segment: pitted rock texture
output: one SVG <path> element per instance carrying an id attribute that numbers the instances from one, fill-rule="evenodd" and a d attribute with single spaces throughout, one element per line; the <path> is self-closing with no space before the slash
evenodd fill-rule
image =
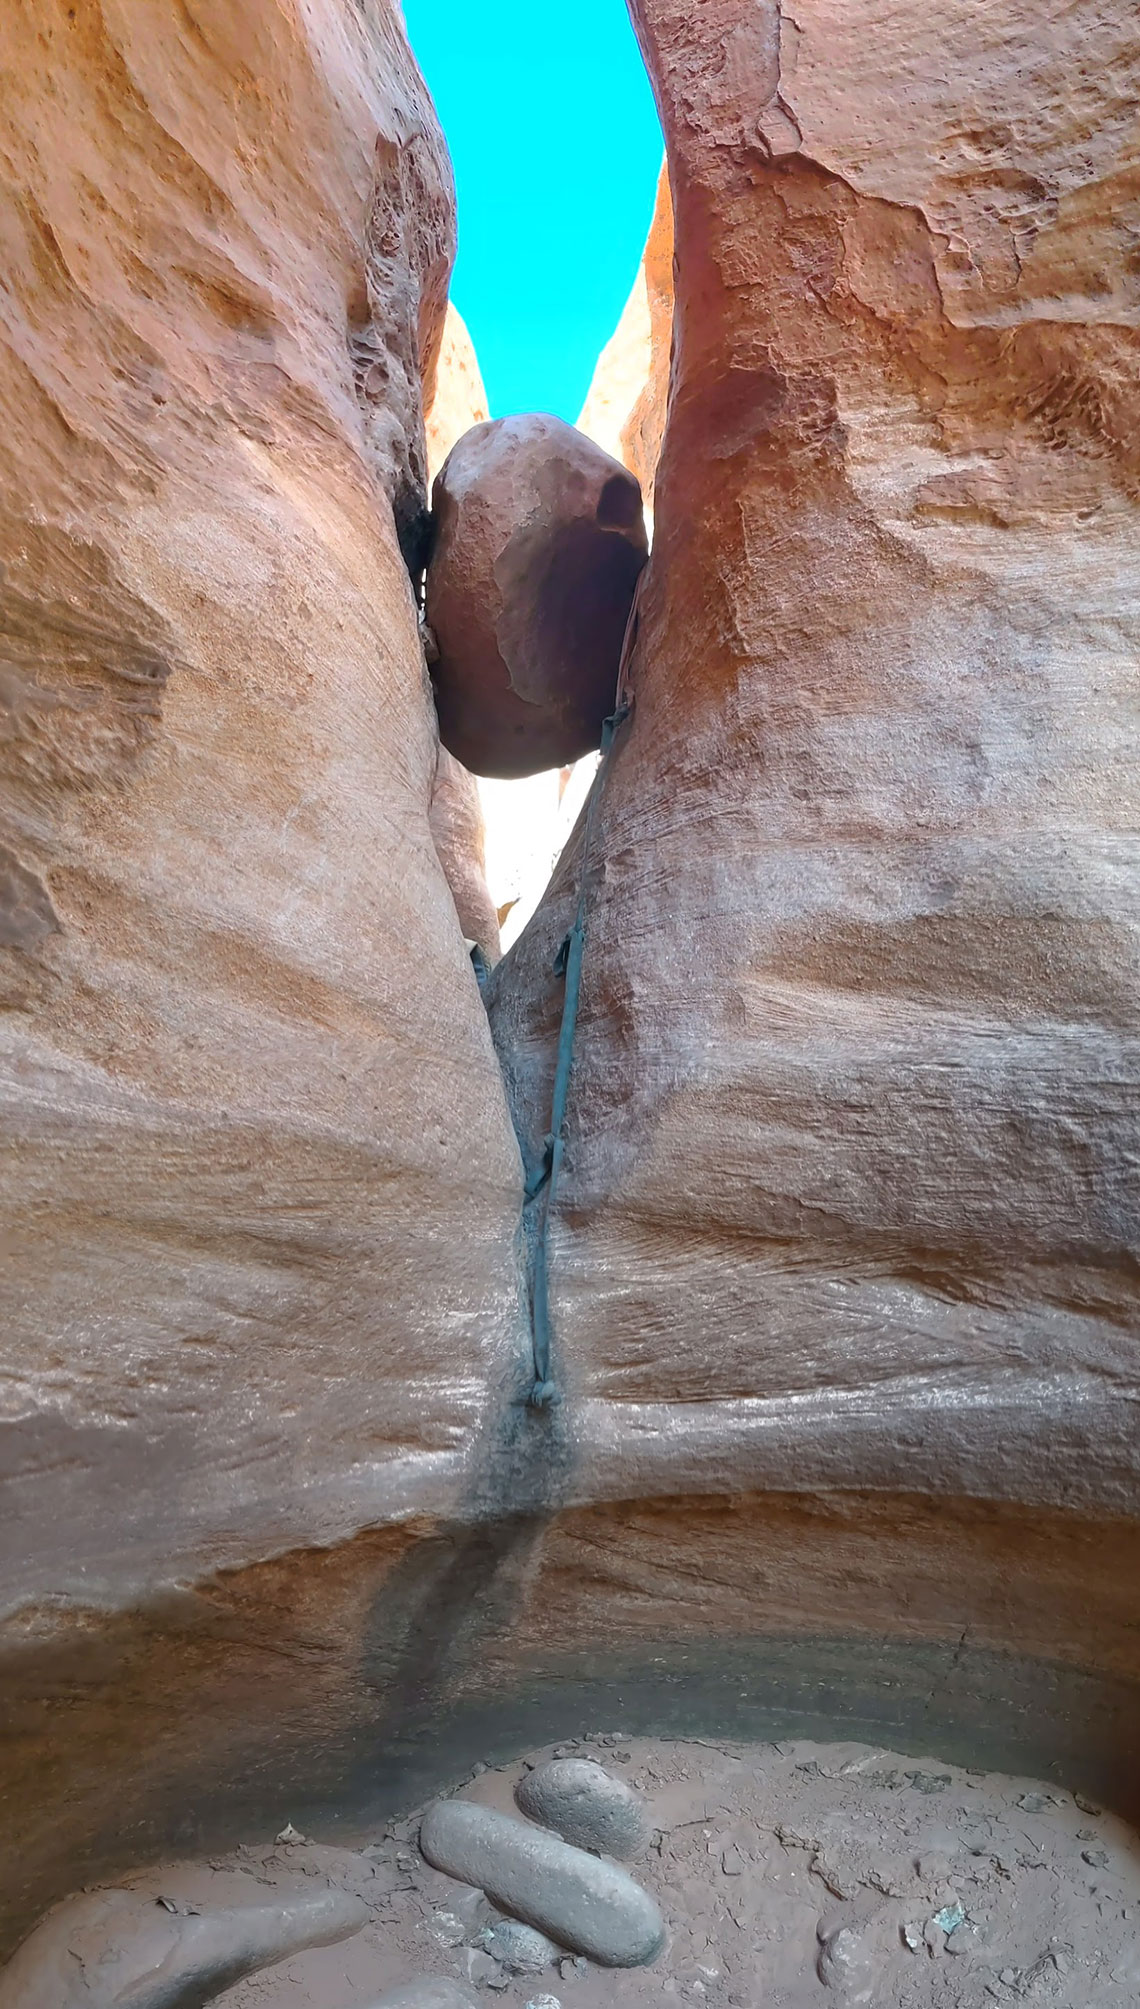
<path id="1" fill-rule="evenodd" d="M 844 2009 L 865 2009 L 882 1990 L 881 1962 L 876 1962 L 873 1935 L 854 1926 L 835 1922 L 833 1914 L 820 1920 L 817 1932 L 819 1943 L 816 1970 L 819 1980 L 829 1992 L 829 1999 Z M 947 1918 L 955 1917 L 962 1907 L 955 1905 L 955 1910 L 940 1907 Z M 947 1935 L 937 1923 L 937 1912 L 931 1912 L 945 1945 Z M 911 1935 L 918 1938 L 911 1926 Z"/>
<path id="2" fill-rule="evenodd" d="M 456 246 L 454 192 L 449 162 L 427 93 L 413 63 L 401 62 L 398 21 L 384 0 L 379 12 L 364 20 L 389 60 L 400 65 L 406 96 L 388 130 L 382 125 L 375 138 L 372 186 L 364 223 L 364 315 L 352 328 L 351 349 L 368 450 L 390 493 L 399 545 L 413 579 L 418 581 L 429 549 L 428 458 L 423 409 L 433 402 L 448 301 L 448 287 Z"/>
<path id="3" fill-rule="evenodd" d="M 460 922 L 431 838 L 436 723 L 392 504 L 424 505 L 421 387 L 442 331 L 451 222 L 450 173 L 440 132 L 391 0 L 123 6 L 20 0 L 0 17 L 4 284 L 0 310 L 0 1207 L 3 1211 L 0 1672 L 78 1636 L 88 1677 L 102 1678 L 89 1627 L 148 1612 L 150 1594 L 310 1545 L 335 1543 L 422 1506 L 444 1513 L 469 1490 L 490 1397 L 524 1345 L 517 1309 L 518 1156 Z M 103 1754 L 115 1787 L 77 1796 L 72 1781 L 101 1757 L 98 1732 L 70 1774 L 54 1760 L 5 1805 L 0 1911 L 10 1932 L 47 1875 L 79 1881 L 68 1855 L 78 1820 L 129 1832 L 121 1807 L 168 1763 L 133 1739 Z M 38 1734 L 51 1684 L 25 1696 L 0 1779 L 5 1791 Z M 140 1723 L 160 1692 L 122 1677 Z"/>
<path id="4" fill-rule="evenodd" d="M 476 774 L 509 778 L 568 764 L 599 745 L 603 721 L 613 709 L 619 662 L 636 584 L 648 551 L 640 492 L 635 478 L 576 430 L 551 416 L 528 415 L 475 426 L 452 450 L 433 487 L 434 542 L 426 589 L 426 617 L 439 651 L 432 673 L 443 744 Z"/>
<path id="5" fill-rule="evenodd" d="M 514 1919 L 501 1919 L 480 1934 L 480 1946 L 510 1974 L 539 1974 L 557 1963 L 563 1951 L 543 1933 Z"/>
<path id="6" fill-rule="evenodd" d="M 214 1911 L 184 1911 L 137 1892 L 111 1889 L 74 1898 L 47 1917 L 0 1973 L 0 2009 L 98 2009 L 201 2009 L 244 1977 L 312 1947 L 330 1946 L 355 1934 L 368 1922 L 368 1911 L 359 1898 L 345 1892 L 330 1890 L 284 1897 L 275 1902 Z"/>
<path id="7" fill-rule="evenodd" d="M 1140 60 L 1130 9 L 1083 0 L 1058 20 L 1043 0 L 995 11 L 947 0 L 915 7 L 640 0 L 634 9 L 664 120 L 675 200 L 677 296 L 673 387 L 631 674 L 635 711 L 616 746 L 595 834 L 589 932 L 551 1276 L 559 1364 L 582 1487 L 619 1462 L 639 1488 L 867 1487 L 1043 1502 L 1131 1516 L 1138 1506 L 1136 1364 L 1140 1020 L 1135 663 L 1140 641 L 1140 358 L 1128 204 L 1137 169 L 1135 126 L 1124 119 Z M 497 1038 L 531 1150 L 548 1127 L 561 992 L 551 966 L 575 905 L 581 859 L 575 849 L 491 986 Z"/>
<path id="8" fill-rule="evenodd" d="M 656 1903 L 626 1872 L 567 1844 L 556 1836 L 488 1808 L 460 1800 L 446 1800 L 430 1808 L 421 1823 L 420 1848 L 427 1861 L 446 1874 L 485 1891 L 500 1906 L 566 1948 L 609 1967 L 634 1967 L 652 1962 L 664 1944 L 664 1927 Z"/>
<path id="9" fill-rule="evenodd" d="M 517 1805 L 531 1819 L 555 1831 L 571 1844 L 621 1859 L 632 1859 L 648 1841 L 649 1829 L 643 1806 L 634 1791 L 592 1759 L 568 1758 L 554 1760 L 522 1777 L 516 1791 Z"/>

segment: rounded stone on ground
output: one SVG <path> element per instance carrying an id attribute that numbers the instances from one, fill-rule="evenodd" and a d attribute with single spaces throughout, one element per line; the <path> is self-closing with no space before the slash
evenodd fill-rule
<path id="1" fill-rule="evenodd" d="M 480 1936 L 480 1943 L 489 1954 L 511 1972 L 517 1974 L 538 1974 L 558 1961 L 561 1949 L 544 1934 L 533 1927 L 513 1919 L 503 1919 L 484 1929 Z"/>
<path id="2" fill-rule="evenodd" d="M 506 1987 L 509 1983 L 509 1977 L 504 1969 L 489 1953 L 478 1947 L 466 1949 L 465 1957 L 468 1979 L 476 1986 L 482 1988 L 495 1988 Z"/>
<path id="3" fill-rule="evenodd" d="M 514 1792 L 521 1812 L 575 1846 L 621 1859 L 634 1858 L 648 1842 L 650 1827 L 642 1801 L 625 1782 L 614 1777 L 595 1761 L 576 1757 L 552 1760 L 521 1778 Z"/>
<path id="4" fill-rule="evenodd" d="M 420 1848 L 426 1860 L 443 1873 L 483 1889 L 502 1909 L 549 1936 L 561 1946 L 612 1967 L 633 1967 L 651 1962 L 664 1946 L 664 1925 L 656 1903 L 626 1871 L 569 1844 L 551 1832 L 527 1825 L 493 1810 L 460 1800 L 443 1801 L 430 1808 L 421 1823 Z"/>
<path id="5" fill-rule="evenodd" d="M 817 1930 L 819 1945 L 816 1969 L 819 1980 L 826 1987 L 839 1992 L 846 2009 L 863 2009 L 872 2002 L 875 1989 L 876 1971 L 870 1947 L 859 1929 L 843 1925 L 830 1928 L 822 1920 Z"/>

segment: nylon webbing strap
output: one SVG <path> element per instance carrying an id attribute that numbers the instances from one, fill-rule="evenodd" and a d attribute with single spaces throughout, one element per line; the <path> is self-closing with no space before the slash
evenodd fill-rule
<path id="1" fill-rule="evenodd" d="M 554 964 L 555 974 L 564 977 L 564 994 L 552 1095 L 551 1124 L 542 1155 L 526 1181 L 526 1202 L 538 1210 L 530 1238 L 530 1306 L 534 1359 L 534 1380 L 528 1403 L 538 1409 L 550 1407 L 561 1399 L 551 1375 L 551 1326 L 548 1249 L 550 1216 L 557 1190 L 564 1149 L 564 1130 L 572 1069 L 587 928 L 588 886 L 597 808 L 602 795 L 609 756 L 616 734 L 630 713 L 630 702 L 622 702 L 604 723 L 601 741 L 601 758 L 587 806 L 576 911 L 573 925 L 561 944 Z"/>

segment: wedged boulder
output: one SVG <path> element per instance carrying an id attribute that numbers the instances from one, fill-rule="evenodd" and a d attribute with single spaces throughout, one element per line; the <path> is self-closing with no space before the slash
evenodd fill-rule
<path id="1" fill-rule="evenodd" d="M 652 1962 L 664 1943 L 664 1924 L 654 1900 L 623 1870 L 567 1844 L 553 1834 L 487 1808 L 459 1800 L 437 1802 L 425 1815 L 420 1830 L 420 1851 L 435 1868 L 485 1891 L 494 1902 L 564 1947 L 607 1966 L 630 1967 Z"/>
<path id="2" fill-rule="evenodd" d="M 367 1923 L 369 1913 L 360 1899 L 332 1889 L 269 1903 L 202 1913 L 172 1912 L 151 1896 L 126 1890 L 103 1890 L 69 1900 L 52 1912 L 24 1943 L 0 1974 L 0 2009 L 199 2009 L 248 1974 L 313 1947 L 330 1945 L 351 1936 Z"/>
<path id="3" fill-rule="evenodd" d="M 555 1831 L 571 1844 L 618 1858 L 633 1858 L 644 1845 L 650 1832 L 646 1811 L 640 1799 L 624 1781 L 610 1775 L 596 1760 L 571 1758 L 551 1761 L 522 1776 L 514 1794 L 520 1810 L 533 1820 Z"/>
<path id="4" fill-rule="evenodd" d="M 599 745 L 603 721 L 613 708 L 622 645 L 636 582 L 647 558 L 647 542 L 639 484 L 630 473 L 574 428 L 548 415 L 521 415 L 473 427 L 454 446 L 433 486 L 434 546 L 427 574 L 426 614 L 439 654 L 432 671 L 442 742 L 463 764 L 481 776 L 515 777 L 570 763 Z"/>

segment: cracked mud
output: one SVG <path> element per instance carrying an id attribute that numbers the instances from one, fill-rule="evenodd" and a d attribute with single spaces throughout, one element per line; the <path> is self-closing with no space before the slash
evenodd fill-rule
<path id="1" fill-rule="evenodd" d="M 150 1873 L 135 1885 L 211 1905 L 264 1900 L 270 1888 L 327 1885 L 361 1895 L 371 1915 L 366 1929 L 342 1945 L 312 1951 L 241 1983 L 222 1998 L 227 2009 L 370 2009 L 385 1992 L 421 1977 L 447 1978 L 511 2009 L 555 2001 L 564 2009 L 674 2002 L 721 2009 L 980 2009 L 1017 2004 L 1073 2009 L 1124 2009 L 1140 1998 L 1140 1841 L 1122 1821 L 1058 1784 L 978 1772 L 854 1744 L 738 1745 L 625 1738 L 611 1734 L 555 1747 L 558 1755 L 595 1758 L 645 1800 L 651 1838 L 631 1869 L 661 1907 L 668 1933 L 666 1949 L 650 1968 L 609 1972 L 563 1952 L 542 1972 L 514 1972 L 494 1957 L 496 1909 L 481 1894 L 429 1868 L 417 1851 L 415 1813 L 347 1849 L 311 1839 L 244 1849 L 212 1864 Z M 462 1797 L 518 1818 L 514 1792 L 524 1773 L 554 1755 L 548 1746 L 509 1766 L 480 1772 L 457 1789 Z"/>

